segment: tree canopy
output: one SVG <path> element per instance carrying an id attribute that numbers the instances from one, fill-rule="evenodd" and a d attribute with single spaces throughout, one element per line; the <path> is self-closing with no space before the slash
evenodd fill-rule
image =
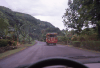
<path id="1" fill-rule="evenodd" d="M 67 8 L 65 14 L 63 16 L 63 21 L 66 27 L 69 27 L 77 30 L 76 31 L 79 35 L 81 32 L 83 30 L 81 29 L 85 27 L 89 28 L 89 24 L 90 25 L 95 28 L 96 31 L 97 29 L 99 38 L 100 38 L 100 0 L 69 0 L 68 2 L 69 8 Z"/>

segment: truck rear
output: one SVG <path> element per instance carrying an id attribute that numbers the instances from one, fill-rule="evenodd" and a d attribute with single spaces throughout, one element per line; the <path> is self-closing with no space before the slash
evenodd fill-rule
<path id="1" fill-rule="evenodd" d="M 46 36 L 46 41 L 47 45 L 52 44 L 56 45 L 57 41 L 58 41 L 57 37 L 57 33 L 47 33 Z"/>

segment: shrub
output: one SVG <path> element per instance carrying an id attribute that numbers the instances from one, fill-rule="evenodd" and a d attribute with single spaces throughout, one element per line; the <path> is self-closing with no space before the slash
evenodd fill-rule
<path id="1" fill-rule="evenodd" d="M 97 41 L 97 34 L 95 32 L 94 34 L 88 35 L 84 34 L 86 35 L 81 35 L 78 37 L 78 41 Z"/>
<path id="2" fill-rule="evenodd" d="M 13 41 L 12 45 L 15 46 L 17 45 L 17 41 Z"/>
<path id="3" fill-rule="evenodd" d="M 0 39 L 0 47 L 4 47 L 7 46 L 8 42 L 8 40 L 2 39 Z"/>
<path id="4" fill-rule="evenodd" d="M 79 36 L 77 39 L 77 40 L 83 42 L 81 41 L 85 41 L 85 40 L 84 36 Z"/>
<path id="5" fill-rule="evenodd" d="M 73 46 L 78 47 L 80 47 L 92 50 L 100 51 L 100 41 L 82 41 L 84 42 L 76 41 L 72 41 Z"/>
<path id="6" fill-rule="evenodd" d="M 57 36 L 58 40 L 58 42 L 62 42 L 63 40 L 62 41 L 63 37 L 64 36 Z"/>
<path id="7" fill-rule="evenodd" d="M 67 41 L 69 39 L 67 37 L 63 36 L 61 38 L 62 41 Z"/>
<path id="8" fill-rule="evenodd" d="M 77 41 L 77 37 L 78 38 L 76 35 L 72 35 L 74 36 L 71 38 L 71 41 Z"/>
<path id="9" fill-rule="evenodd" d="M 79 41 L 74 41 L 72 42 L 73 46 L 78 47 L 80 47 L 81 42 Z"/>
<path id="10" fill-rule="evenodd" d="M 26 44 L 26 41 L 25 40 L 21 41 L 24 43 L 22 44 Z"/>
<path id="11" fill-rule="evenodd" d="M 89 40 L 93 40 L 96 41 L 97 39 L 97 34 L 95 33 L 89 36 Z"/>
<path id="12" fill-rule="evenodd" d="M 10 40 L 8 42 L 9 47 L 10 46 L 14 43 Z"/>
<path id="13" fill-rule="evenodd" d="M 100 51 L 100 41 L 87 41 L 80 43 L 82 44 L 84 48 L 95 50 Z"/>

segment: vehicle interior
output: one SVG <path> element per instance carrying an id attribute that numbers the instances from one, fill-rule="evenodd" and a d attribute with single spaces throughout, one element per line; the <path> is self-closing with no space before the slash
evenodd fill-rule
<path id="1" fill-rule="evenodd" d="M 61 65 L 65 66 L 60 68 L 65 68 L 67 68 L 65 67 L 70 68 L 68 67 L 75 68 L 88 68 L 88 67 L 76 61 L 69 59 L 68 59 L 61 57 L 53 57 L 51 58 L 40 60 L 30 65 L 25 66 L 27 65 L 23 66 L 16 67 L 18 68 L 49 68 L 47 66 Z"/>

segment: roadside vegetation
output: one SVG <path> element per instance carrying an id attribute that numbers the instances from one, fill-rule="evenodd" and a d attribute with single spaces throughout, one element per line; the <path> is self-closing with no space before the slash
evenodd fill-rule
<path id="1" fill-rule="evenodd" d="M 96 31 L 94 30 L 92 29 L 94 28 L 87 28 L 83 30 L 82 29 L 82 34 L 81 32 L 79 36 L 76 32 L 75 34 L 75 30 L 67 31 L 69 30 L 63 30 L 63 31 L 65 35 L 61 36 L 58 36 L 58 44 L 69 45 L 71 45 L 75 47 L 83 48 L 91 50 L 100 51 L 100 40 L 98 39 L 98 35 Z"/>
<path id="2" fill-rule="evenodd" d="M 59 34 L 60 35 L 62 34 L 59 28 L 58 28 L 54 26 L 50 23 L 45 21 L 40 21 L 42 20 L 37 19 L 32 16 L 28 14 L 17 12 L 13 11 L 10 9 L 3 6 L 0 6 L 0 53 L 7 52 L 5 51 L 13 50 L 18 48 L 18 46 L 22 46 L 23 44 L 27 46 L 27 45 L 31 46 L 28 44 L 32 44 L 32 41 L 37 40 L 35 39 L 43 41 L 45 40 L 45 37 L 46 33 L 51 32 L 55 32 Z"/>
<path id="3" fill-rule="evenodd" d="M 63 42 L 63 44 L 72 45 L 76 47 L 84 48 L 92 50 L 100 51 L 100 11 L 99 7 L 100 9 L 100 4 L 99 0 L 83 0 L 85 1 L 81 0 L 68 0 L 68 4 L 69 6 L 66 10 L 66 11 L 63 16 L 63 20 L 64 24 L 65 25 L 67 29 L 65 30 L 63 30 L 63 31 L 65 35 L 60 37 L 57 38 L 59 38 L 59 42 Z"/>
<path id="4" fill-rule="evenodd" d="M 12 49 L 6 50 L 4 52 L 0 53 L 0 59 L 2 59 L 6 57 L 16 53 L 25 49 L 28 47 L 29 47 L 35 44 L 37 42 L 33 41 L 32 41 L 30 45 L 29 43 L 23 44 L 16 46 L 16 48 L 12 47 Z M 4 50 L 4 49 L 3 48 L 3 50 Z"/>

